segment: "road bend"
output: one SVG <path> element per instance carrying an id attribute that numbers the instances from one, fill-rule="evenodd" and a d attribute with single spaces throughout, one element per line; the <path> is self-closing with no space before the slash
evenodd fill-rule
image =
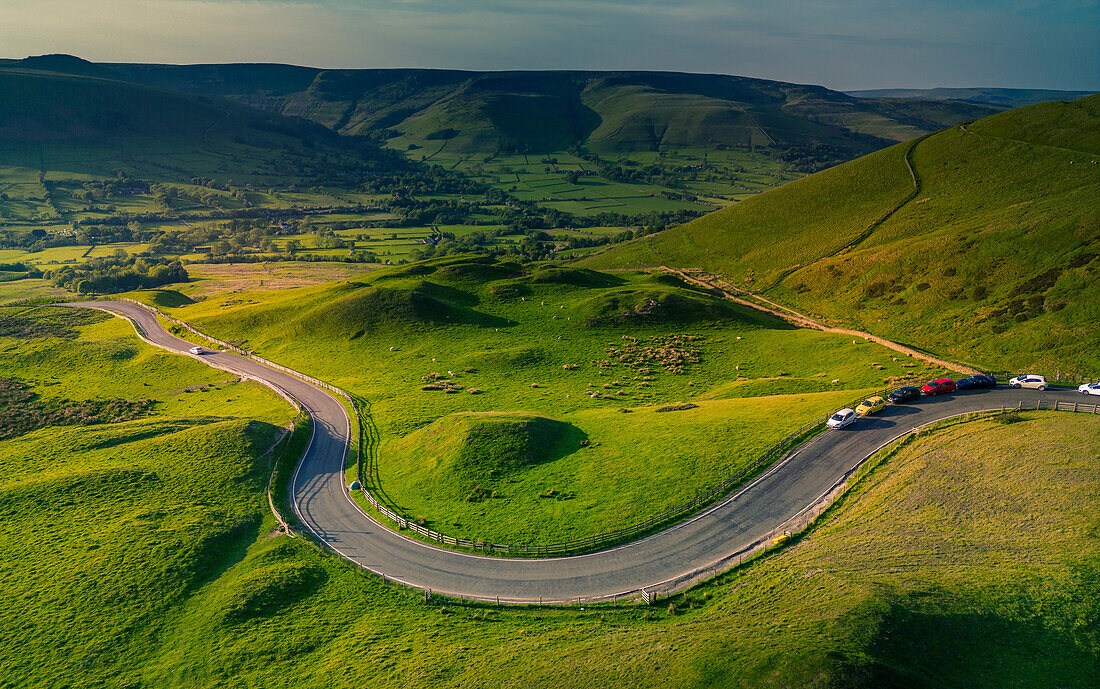
<path id="1" fill-rule="evenodd" d="M 69 305 L 100 309 L 132 321 L 143 338 L 159 347 L 263 383 L 295 399 L 313 418 L 314 435 L 289 484 L 289 498 L 301 527 L 327 547 L 355 563 L 389 579 L 445 595 L 513 603 L 566 602 L 620 598 L 715 566 L 759 543 L 775 529 L 816 502 L 874 451 L 922 424 L 966 413 L 1047 402 L 1081 400 L 1075 391 L 995 389 L 952 394 L 901 405 L 891 405 L 875 417 L 862 419 L 848 429 L 826 432 L 792 452 L 760 477 L 689 519 L 637 541 L 585 555 L 536 559 L 512 559 L 457 552 L 405 537 L 368 516 L 351 499 L 344 485 L 344 467 L 351 428 L 344 406 L 330 394 L 294 376 L 233 353 L 189 354 L 193 344 L 167 333 L 150 310 L 130 302 L 82 302 Z"/>

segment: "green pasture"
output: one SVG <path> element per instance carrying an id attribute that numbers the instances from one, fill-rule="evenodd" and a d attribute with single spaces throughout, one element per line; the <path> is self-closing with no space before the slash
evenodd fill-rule
<path id="1" fill-rule="evenodd" d="M 377 472 L 383 493 L 412 516 L 422 516 L 444 531 L 500 540 L 567 540 L 644 519 L 723 479 L 793 430 L 874 388 L 940 374 L 864 340 L 793 328 L 651 274 L 607 274 L 556 268 L 534 269 L 462 256 L 376 272 L 345 283 L 278 292 L 240 291 L 231 300 L 207 299 L 172 310 L 177 316 L 279 362 L 328 381 L 366 399 L 381 438 Z M 420 432 L 435 423 L 441 428 L 469 413 L 525 413 L 568 425 L 581 444 L 566 448 L 554 460 L 503 473 L 490 468 L 474 477 L 445 474 L 433 485 L 431 440 Z M 655 408 L 684 401 L 699 405 L 696 409 L 658 414 Z M 475 502 L 465 500 L 478 485 L 499 497 Z M 567 500 L 537 498 L 548 490 L 574 495 Z M 202 295 L 201 279 L 187 290 L 194 300 Z M 453 394 L 431 386 L 457 388 Z"/>

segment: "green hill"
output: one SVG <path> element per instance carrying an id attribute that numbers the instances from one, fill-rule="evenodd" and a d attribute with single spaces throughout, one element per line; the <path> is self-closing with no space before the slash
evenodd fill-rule
<path id="1" fill-rule="evenodd" d="M 111 175 L 119 168 L 157 178 L 184 178 L 230 172 L 234 178 L 277 176 L 291 169 L 300 176 L 322 166 L 325 155 L 338 156 L 341 162 L 354 159 L 367 166 L 386 157 L 364 142 L 355 144 L 312 122 L 282 117 L 227 101 L 192 96 L 110 78 L 107 69 L 60 55 L 49 60 L 21 61 L 37 69 L 0 66 L 0 164 L 35 169 Z M 75 75 L 53 69 L 86 72 Z"/>
<path id="2" fill-rule="evenodd" d="M 1095 276 L 1100 267 L 1100 220 L 1095 199 L 1100 198 L 1100 94 L 1068 103 L 1047 103 L 1011 111 L 890 148 L 791 183 L 685 225 L 613 249 L 580 263 L 591 268 L 664 265 L 699 268 L 718 273 L 745 289 L 757 291 L 806 313 L 994 367 L 1041 367 L 1048 370 L 1093 375 L 1099 363 L 1096 330 L 1100 295 Z"/>
<path id="3" fill-rule="evenodd" d="M 447 141 L 448 150 L 485 152 L 508 151 L 553 152 L 584 144 L 599 153 L 645 151 L 671 147 L 722 146 L 794 146 L 821 144 L 840 147 L 848 157 L 993 111 L 981 105 L 876 101 L 856 98 L 824 88 L 742 77 L 664 72 L 598 72 L 576 71 L 474 72 L 414 69 L 366 70 L 315 70 L 285 65 L 154 65 L 112 64 L 107 67 L 136 81 L 198 94 L 221 96 L 280 113 L 307 117 L 342 133 L 401 138 L 401 144 Z"/>

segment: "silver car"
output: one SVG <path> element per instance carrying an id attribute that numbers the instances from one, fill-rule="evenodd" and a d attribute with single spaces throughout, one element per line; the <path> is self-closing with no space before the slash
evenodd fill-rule
<path id="1" fill-rule="evenodd" d="M 855 422 L 858 417 L 855 411 L 850 408 L 844 408 L 835 413 L 826 423 L 829 428 L 836 429 L 841 429 Z"/>
<path id="2" fill-rule="evenodd" d="M 1100 396 L 1100 382 L 1097 383 L 1083 384 L 1078 387 L 1078 391 L 1082 394 Z"/>

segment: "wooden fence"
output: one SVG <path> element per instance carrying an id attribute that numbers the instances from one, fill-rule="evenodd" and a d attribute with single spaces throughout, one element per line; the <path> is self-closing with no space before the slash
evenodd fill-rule
<path id="1" fill-rule="evenodd" d="M 427 539 L 444 545 L 510 556 L 563 556 L 590 552 L 632 540 L 659 527 L 680 520 L 722 498 L 753 475 L 780 460 L 790 451 L 808 441 L 825 429 L 827 416 L 807 423 L 759 455 L 748 465 L 707 490 L 698 492 L 695 497 L 632 525 L 580 539 L 550 544 L 500 544 L 478 539 L 469 539 L 452 536 L 427 528 L 388 507 L 369 490 L 362 471 L 364 450 L 360 439 L 360 459 L 357 473 L 361 492 L 373 508 L 403 529 L 407 529 Z M 686 574 L 676 580 L 640 590 L 642 598 L 648 603 L 673 590 L 682 590 L 707 577 L 718 572 L 720 568 L 727 568 L 768 550 L 769 545 L 777 536 L 789 534 L 788 521 L 735 555 L 714 566 Z M 213 343 L 337 394 L 347 400 L 359 418 L 359 407 L 348 393 L 330 384 L 265 359 L 231 344 L 206 335 L 189 324 L 135 300 L 126 299 L 148 308 L 158 315 Z M 1003 411 L 1042 409 L 1100 414 L 1100 404 L 1038 400 L 1033 407 L 1021 401 L 1016 408 L 1005 407 Z M 826 500 L 799 513 L 796 517 L 810 515 L 811 519 L 825 509 L 832 500 Z M 847 406 L 854 407 L 867 397 L 861 397 Z M 919 434 L 924 428 L 918 428 L 911 431 Z M 364 427 L 360 416 L 359 427 Z M 1004 380 L 1002 372 L 997 379 Z"/>
<path id="2" fill-rule="evenodd" d="M 663 526 L 684 518 L 715 502 L 726 495 L 753 475 L 777 462 L 795 447 L 812 438 L 825 429 L 826 416 L 807 423 L 775 444 L 739 471 L 706 490 L 697 492 L 695 497 L 639 522 L 611 531 L 604 532 L 584 538 L 550 544 L 501 544 L 479 539 L 466 539 L 447 535 L 417 524 L 405 515 L 398 514 L 375 497 L 368 488 L 361 469 L 359 473 L 360 485 L 364 496 L 375 509 L 402 528 L 408 529 L 427 539 L 441 544 L 509 556 L 531 556 L 538 557 L 575 555 L 602 549 L 612 545 L 629 541 Z M 867 397 L 861 397 L 847 406 L 854 407 Z"/>

